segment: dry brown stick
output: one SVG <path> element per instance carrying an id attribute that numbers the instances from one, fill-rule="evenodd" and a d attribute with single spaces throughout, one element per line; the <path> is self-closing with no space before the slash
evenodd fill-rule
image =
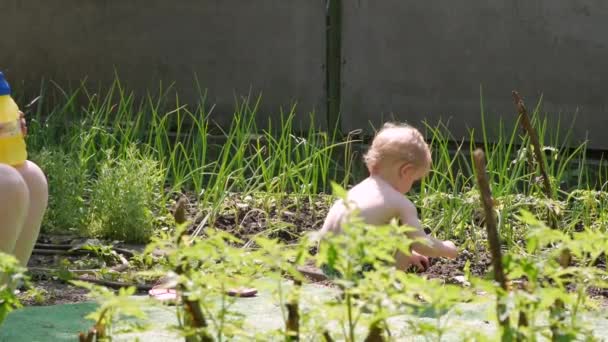
<path id="1" fill-rule="evenodd" d="M 323 333 L 323 336 L 325 340 L 325 342 L 334 342 L 333 338 L 331 336 L 327 330 L 326 329 Z"/>
<path id="2" fill-rule="evenodd" d="M 147 291 L 151 290 L 153 286 L 145 284 L 140 284 L 120 282 L 112 281 L 102 279 L 90 278 L 82 276 L 74 278 L 77 280 L 84 281 L 105 286 L 110 288 L 117 289 L 129 287 L 133 286 L 137 288 L 137 290 L 142 291 Z"/>
<path id="3" fill-rule="evenodd" d="M 33 252 L 34 254 L 45 255 L 76 255 L 93 254 L 94 252 L 86 249 L 80 248 L 73 248 L 76 246 L 68 245 L 62 245 L 44 244 L 36 243 Z M 122 254 L 130 258 L 134 256 L 135 252 L 124 248 L 112 247 L 112 249 L 119 254 Z"/>
<path id="4" fill-rule="evenodd" d="M 82 332 L 79 332 L 79 342 L 94 342 L 96 335 L 97 337 L 97 332 L 95 328 L 93 327 L 92 329 L 91 327 L 86 335 Z"/>
<path id="5" fill-rule="evenodd" d="M 35 246 L 35 248 L 40 249 L 44 249 L 63 250 L 69 250 L 73 248 L 74 248 L 74 246 L 69 244 L 50 244 L 40 243 L 36 243 Z"/>
<path id="6" fill-rule="evenodd" d="M 324 281 L 328 279 L 326 275 L 319 269 L 314 267 L 308 266 L 299 266 L 298 268 L 297 266 L 297 271 L 311 280 L 315 282 L 317 282 Z"/>
<path id="7" fill-rule="evenodd" d="M 299 341 L 299 323 L 300 319 L 299 314 L 299 299 L 297 294 L 290 302 L 286 304 L 288 315 L 286 323 L 286 329 L 287 337 L 288 341 Z M 302 284 L 301 280 L 294 280 L 294 284 L 296 287 L 295 291 L 299 291 Z"/>
<path id="8" fill-rule="evenodd" d="M 192 319 L 193 326 L 196 328 L 203 328 L 207 327 L 207 323 L 205 318 L 203 314 L 198 301 L 188 300 L 190 299 L 184 299 L 184 304 L 186 305 L 186 309 L 190 315 Z"/>
<path id="9" fill-rule="evenodd" d="M 185 310 L 190 318 L 188 323 L 192 324 L 192 327 L 197 329 L 204 328 L 208 326 L 207 322 L 201 308 L 198 300 L 190 300 L 187 295 L 184 294 L 186 289 L 182 285 L 178 285 L 182 293 L 181 297 L 185 307 Z M 203 332 L 198 334 L 200 338 L 200 341 L 207 342 L 211 342 L 212 338 L 205 332 Z M 185 274 L 184 269 L 181 265 L 176 268 L 176 273 L 179 275 Z M 190 341 L 197 341 L 199 340 L 193 337 L 189 337 L 185 340 Z"/>
<path id="10" fill-rule="evenodd" d="M 288 303 L 284 305 L 287 309 L 287 320 L 285 323 L 286 332 L 288 341 L 300 341 L 300 312 L 298 300 L 298 296 L 297 295 Z M 296 287 L 296 291 L 299 291 L 299 287 L 303 286 L 301 281 L 297 280 L 293 283 Z"/>
<path id="11" fill-rule="evenodd" d="M 98 269 L 68 269 L 68 272 L 76 274 L 89 274 L 96 275 L 105 270 L 100 268 Z M 47 273 L 55 273 L 61 270 L 57 268 L 33 267 L 28 267 L 28 271 L 32 272 Z M 108 269 L 108 273 L 120 273 L 126 270 L 129 265 L 121 264 L 112 267 Z"/>
<path id="12" fill-rule="evenodd" d="M 485 213 L 485 221 L 489 245 L 492 257 L 494 272 L 494 278 L 506 293 L 508 290 L 507 280 L 503 268 L 500 242 L 496 225 L 496 220 L 490 188 L 486 173 L 485 155 L 481 149 L 477 149 L 474 153 L 474 164 L 476 172 L 476 176 L 481 198 L 481 202 Z M 499 322 L 506 330 L 509 326 L 509 318 L 506 314 L 506 307 L 500 303 L 500 295 L 498 298 L 497 313 Z"/>
<path id="13" fill-rule="evenodd" d="M 484 152 L 480 149 L 477 149 L 474 153 L 474 157 L 477 181 L 480 191 L 481 201 L 485 215 L 485 220 L 489 243 L 492 256 L 495 278 L 499 284 L 504 290 L 508 290 L 506 278 L 502 267 L 501 250 L 500 242 L 496 225 L 496 218 L 493 206 L 493 201 L 486 173 L 485 156 Z"/>
<path id="14" fill-rule="evenodd" d="M 69 250 L 49 249 L 34 249 L 31 253 L 38 255 L 86 255 L 95 254 L 91 251 L 85 250 Z"/>
<path id="15" fill-rule="evenodd" d="M 96 332 L 94 328 L 91 328 L 88 332 L 86 340 L 86 342 L 94 342 L 94 338 L 96 334 Z"/>
<path id="16" fill-rule="evenodd" d="M 520 96 L 517 91 L 513 91 L 512 94 L 519 116 L 521 125 L 528 135 L 534 148 L 534 151 L 543 182 L 545 195 L 549 199 L 553 199 L 553 193 L 546 168 L 546 163 L 543 152 L 541 148 L 539 139 L 536 131 L 532 125 L 528 112 L 524 104 L 523 100 Z M 571 261 L 571 256 L 570 251 L 566 249 L 560 254 L 559 263 L 562 267 L 567 267 Z M 553 212 L 549 210 L 549 215 L 551 228 L 556 229 L 558 228 L 558 221 Z"/>
<path id="17" fill-rule="evenodd" d="M 534 148 L 534 152 L 539 166 L 543 182 L 545 195 L 551 200 L 553 197 L 553 193 L 548 175 L 544 156 L 537 133 L 532 124 L 526 108 L 521 97 L 520 96 L 517 91 L 513 91 L 512 94 L 519 116 L 521 125 L 528 135 Z M 571 258 L 570 250 L 565 249 L 561 254 L 559 258 L 559 263 L 562 267 L 566 267 L 570 264 Z M 558 312 L 563 310 L 563 301 L 557 299 L 552 310 Z M 558 227 L 557 219 L 555 218 L 554 214 L 550 212 L 551 227 L 555 229 Z M 527 318 L 520 316 L 520 324 L 527 324 Z M 556 331 L 554 326 L 552 330 L 555 336 Z"/>
<path id="18" fill-rule="evenodd" d="M 374 321 L 370 326 L 368 335 L 367 336 L 364 341 L 365 342 L 381 342 L 385 341 L 385 340 L 382 335 L 382 330 L 380 326 L 379 321 Z"/>
<path id="19" fill-rule="evenodd" d="M 520 327 L 527 327 L 529 324 L 526 313 L 522 311 L 519 312 L 518 325 Z"/>
<path id="20" fill-rule="evenodd" d="M 111 247 L 113 248 L 111 249 L 120 254 L 122 254 L 130 258 L 134 257 L 136 253 L 134 251 L 122 248 L 116 247 Z"/>
<path id="21" fill-rule="evenodd" d="M 175 221 L 178 225 L 186 222 L 187 220 L 186 205 L 187 207 L 187 198 L 183 196 L 178 199 L 178 200 L 173 214 Z"/>
<path id="22" fill-rule="evenodd" d="M 183 285 L 178 285 L 182 293 L 181 297 L 190 321 L 193 327 L 199 329 L 208 327 L 208 325 L 198 300 L 190 300 L 185 293 Z M 176 224 L 180 225 L 185 223 L 187 220 L 186 210 L 187 200 L 183 195 L 176 203 L 176 207 L 173 214 Z M 214 340 L 205 332 L 202 332 L 197 334 L 201 342 L 210 342 Z M 183 237 L 187 231 L 184 230 L 175 243 L 180 247 L 184 242 Z M 184 274 L 186 270 L 182 265 L 178 265 L 175 272 L 179 275 Z M 197 337 L 187 337 L 185 341 L 198 341 Z"/>
<path id="23" fill-rule="evenodd" d="M 287 341 L 299 341 L 299 320 L 298 303 L 287 303 L 286 306 L 288 314 L 288 318 L 286 323 Z"/>
<path id="24" fill-rule="evenodd" d="M 522 99 L 516 90 L 512 92 L 514 102 L 518 112 L 521 126 L 530 138 L 531 143 L 533 146 L 536 160 L 539 165 L 541 175 L 543 182 L 545 195 L 551 200 L 553 197 L 553 193 L 546 168 L 545 158 L 544 157 L 542 147 L 541 148 L 538 135 L 531 122 L 530 117 Z"/>
<path id="25" fill-rule="evenodd" d="M 56 273 L 60 271 L 60 269 L 56 268 L 34 267 L 28 267 L 28 271 L 29 271 L 33 273 Z M 76 274 L 90 274 L 95 275 L 99 274 L 102 270 L 103 269 L 68 269 L 68 272 Z"/>
<path id="26" fill-rule="evenodd" d="M 198 300 L 190 300 L 188 296 L 185 294 L 186 290 L 183 285 L 178 285 L 178 287 L 181 291 L 182 295 L 181 296 L 184 307 L 189 319 L 186 320 L 186 324 L 191 326 L 196 329 L 206 328 L 208 325 Z M 186 339 L 187 342 L 194 341 L 211 342 L 213 340 L 207 332 L 200 332 L 195 336 L 187 336 Z M 185 274 L 183 266 L 179 265 L 176 269 L 176 273 L 179 275 Z M 200 340 L 197 338 L 198 336 Z"/>

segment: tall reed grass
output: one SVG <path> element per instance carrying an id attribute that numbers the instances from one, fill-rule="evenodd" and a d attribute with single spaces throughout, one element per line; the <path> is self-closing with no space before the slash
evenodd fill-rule
<path id="1" fill-rule="evenodd" d="M 200 96 L 196 104 L 183 104 L 171 85 L 140 97 L 125 88 L 117 78 L 110 87 L 92 92 L 85 82 L 72 89 L 65 89 L 52 82 L 42 84 L 36 101 L 27 108 L 30 132 L 28 146 L 32 152 L 53 149 L 73 157 L 78 169 L 95 179 L 111 150 L 114 159 L 129 158 L 135 145 L 143 159 L 157 161 L 162 172 L 165 191 L 160 195 L 163 206 L 174 193 L 187 192 L 196 194 L 200 201 L 217 212 L 223 200 L 231 193 L 254 194 L 277 197 L 291 195 L 312 196 L 329 191 L 329 181 L 335 180 L 345 187 L 360 180 L 367 174 L 357 152 L 366 149 L 361 140 L 322 129 L 314 112 L 302 121 L 295 105 L 284 112 L 263 114 L 260 110 L 261 97 L 249 96 L 236 100 L 233 113 L 214 113 L 214 105 L 207 103 L 206 92 L 196 84 Z M 501 122 L 488 126 L 489 115 L 480 101 L 482 132 L 471 132 L 467 141 L 459 141 L 451 135 L 447 123 L 426 124 L 423 128 L 432 147 L 434 164 L 432 173 L 418 186 L 416 197 L 423 208 L 423 217 L 439 231 L 466 238 L 469 223 L 474 221 L 476 202 L 466 195 L 474 193 L 474 180 L 470 165 L 472 152 L 478 144 L 485 149 L 493 193 L 498 198 L 509 198 L 517 194 L 528 197 L 542 198 L 534 166 L 529 165 L 528 137 L 522 136 L 516 124 L 509 128 Z M 573 147 L 568 145 L 568 137 L 559 136 L 561 122 L 550 122 L 542 113 L 540 100 L 532 115 L 547 156 L 549 171 L 558 200 L 565 200 L 573 189 L 591 191 L 604 188 L 608 173 L 603 160 L 593 168 L 587 164 L 585 143 Z M 230 115 L 229 125 L 219 125 L 214 120 L 219 115 Z M 505 212 L 518 208 L 517 202 L 511 201 Z M 264 126 L 260 124 L 262 116 L 269 118 Z M 28 99 L 23 98 L 18 102 L 26 104 Z M 497 132 L 490 138 L 490 131 Z M 473 142 L 481 135 L 481 141 Z"/>

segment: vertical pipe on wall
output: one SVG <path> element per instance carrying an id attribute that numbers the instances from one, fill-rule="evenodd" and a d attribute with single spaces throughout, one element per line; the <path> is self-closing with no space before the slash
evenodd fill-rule
<path id="1" fill-rule="evenodd" d="M 340 110 L 341 112 L 341 97 L 340 93 L 341 85 L 341 68 L 342 64 L 341 49 L 341 30 L 342 32 L 341 17 L 342 11 L 341 0 L 326 0 L 327 4 L 326 27 L 327 27 L 326 48 L 326 64 L 327 100 L 327 121 L 329 130 L 333 130 L 337 133 L 341 133 Z"/>

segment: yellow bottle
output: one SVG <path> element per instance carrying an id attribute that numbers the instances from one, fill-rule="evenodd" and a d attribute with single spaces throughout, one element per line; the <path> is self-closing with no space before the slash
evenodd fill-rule
<path id="1" fill-rule="evenodd" d="M 16 166 L 23 164 L 27 158 L 26 144 L 21 129 L 19 113 L 19 109 L 17 105 L 11 97 L 11 89 L 2 72 L 0 72 L 0 163 Z"/>

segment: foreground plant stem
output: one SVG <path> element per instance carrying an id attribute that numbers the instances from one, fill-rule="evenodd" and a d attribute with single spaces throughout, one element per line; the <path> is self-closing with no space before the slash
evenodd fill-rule
<path id="1" fill-rule="evenodd" d="M 545 158 L 544 157 L 542 147 L 541 147 L 538 135 L 531 122 L 530 117 L 522 99 L 517 91 L 513 91 L 512 94 L 519 117 L 519 121 L 523 129 L 530 138 L 530 141 L 533 146 L 535 157 L 539 167 L 546 197 L 550 199 L 554 198 L 552 189 L 546 168 Z"/>
<path id="2" fill-rule="evenodd" d="M 546 168 L 546 163 L 543 152 L 541 148 L 537 133 L 532 124 L 523 100 L 520 96 L 517 91 L 513 91 L 512 94 L 519 116 L 521 125 L 528 135 L 532 144 L 543 182 L 545 195 L 549 200 L 554 198 L 550 182 Z M 557 299 L 551 309 L 549 313 L 559 321 L 564 320 L 561 318 L 565 306 L 562 300 Z M 565 268 L 568 267 L 571 261 L 571 255 L 570 250 L 564 249 L 561 253 L 558 261 L 561 267 Z M 558 222 L 555 213 L 549 209 L 549 215 L 551 228 L 558 229 Z M 560 337 L 559 329 L 555 324 L 551 324 L 551 329 L 554 339 Z M 520 325 L 528 323 L 526 318 L 520 316 Z"/>
<path id="3" fill-rule="evenodd" d="M 385 340 L 383 336 L 382 335 L 382 329 L 379 320 L 376 320 L 370 325 L 369 332 L 364 342 L 384 342 Z"/>
<path id="4" fill-rule="evenodd" d="M 349 329 L 349 335 L 350 339 L 349 340 L 350 342 L 354 342 L 355 340 L 355 325 L 353 321 L 352 304 L 353 306 L 352 300 L 352 296 L 350 292 L 350 290 L 349 289 L 346 293 L 345 297 L 347 308 L 348 319 Z"/>
<path id="5" fill-rule="evenodd" d="M 106 316 L 108 309 L 104 309 L 101 313 L 93 328 L 90 329 L 86 335 L 82 332 L 79 333 L 79 342 L 90 342 L 99 341 L 106 338 L 106 326 L 105 322 Z"/>
<path id="6" fill-rule="evenodd" d="M 323 333 L 323 335 L 325 342 L 334 342 L 333 338 L 331 336 L 327 330 L 326 329 Z"/>
<path id="7" fill-rule="evenodd" d="M 296 294 L 290 302 L 286 304 L 288 315 L 286 323 L 286 332 L 288 341 L 299 341 L 299 323 L 300 319 L 299 314 L 299 293 L 302 283 L 300 280 L 295 280 L 294 282 Z"/>
<path id="8" fill-rule="evenodd" d="M 481 149 L 477 149 L 474 153 L 474 163 L 477 181 L 479 188 L 481 200 L 485 215 L 485 220 L 487 232 L 487 236 L 491 253 L 495 279 L 499 284 L 505 295 L 508 291 L 507 280 L 503 269 L 502 262 L 501 247 L 496 225 L 496 220 L 490 188 L 486 173 L 485 155 Z M 497 296 L 497 311 L 498 321 L 506 332 L 510 327 L 509 318 L 506 312 L 506 307 L 502 301 L 502 294 Z"/>
<path id="9" fill-rule="evenodd" d="M 184 294 L 186 289 L 181 283 L 178 288 L 182 294 L 181 297 L 187 315 L 185 319 L 185 324 L 190 325 L 197 330 L 197 334 L 194 336 L 186 336 L 186 342 L 196 342 L 200 341 L 205 342 L 212 342 L 213 338 L 205 331 L 199 331 L 202 329 L 206 329 L 208 325 L 198 300 L 190 300 L 187 295 Z M 187 220 L 185 209 L 187 201 L 183 196 L 178 200 L 174 214 L 175 221 L 181 231 L 178 235 L 176 243 L 178 249 L 188 242 L 185 237 L 187 231 L 185 227 Z M 188 270 L 186 265 L 188 265 L 187 260 L 179 260 L 180 264 L 176 267 L 175 271 L 179 276 L 186 274 Z"/>

